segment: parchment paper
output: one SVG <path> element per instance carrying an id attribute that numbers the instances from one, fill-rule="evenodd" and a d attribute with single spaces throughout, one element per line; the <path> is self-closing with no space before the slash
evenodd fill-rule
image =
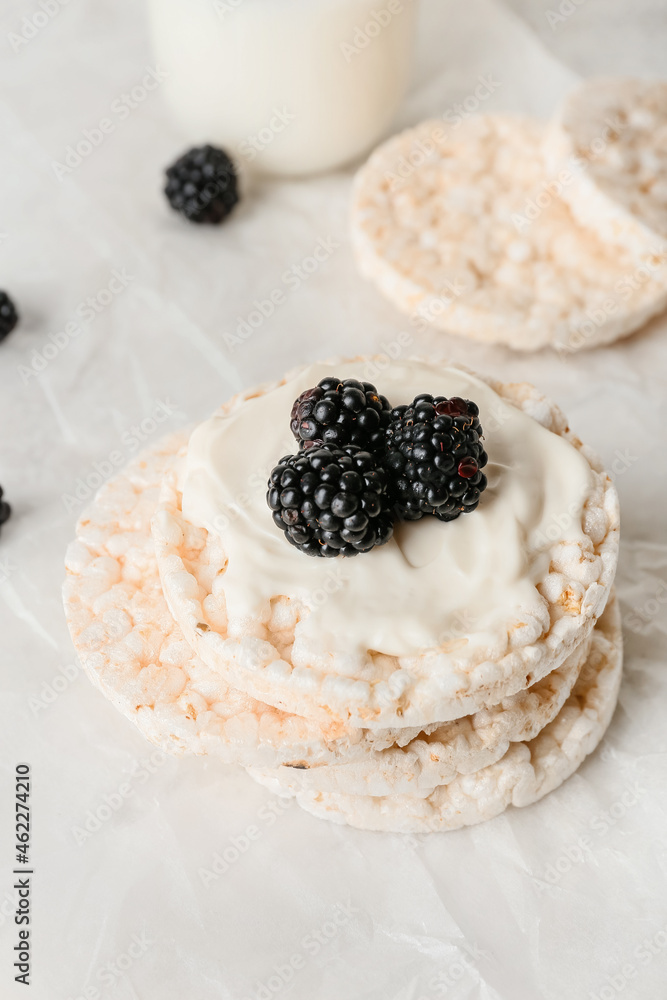
<path id="1" fill-rule="evenodd" d="M 40 8 L 37 3 L 5 1 L 0 19 L 3 91 L 0 106 L 0 282 L 21 306 L 22 324 L 0 347 L 1 482 L 15 511 L 0 540 L 1 687 L 0 880 L 0 996 L 52 1000 L 218 1000 L 277 997 L 281 1000 L 590 1000 L 663 1000 L 667 993 L 667 678 L 665 669 L 667 426 L 667 322 L 663 319 L 612 348 L 565 358 L 550 353 L 525 357 L 433 333 L 415 337 L 414 351 L 458 360 L 503 379 L 533 381 L 562 405 L 578 433 L 601 453 L 617 480 L 623 506 L 623 546 L 618 580 L 627 646 L 625 677 L 618 710 L 602 747 L 567 784 L 540 803 L 467 831 L 416 837 L 364 833 L 316 820 L 271 796 L 240 772 L 198 758 L 162 758 L 81 675 L 66 629 L 60 599 L 64 552 L 83 502 L 76 495 L 77 481 L 105 471 L 113 452 L 129 459 L 143 440 L 205 417 L 234 390 L 277 376 L 294 364 L 334 354 L 387 349 L 408 323 L 356 274 L 346 234 L 351 170 L 306 181 L 258 183 L 230 224 L 213 231 L 188 225 L 169 212 L 161 194 L 161 172 L 183 146 L 157 86 L 123 118 L 116 102 L 154 68 L 140 2 L 69 0 L 18 49 L 10 40 Z M 397 125 L 444 113 L 474 93 L 480 76 L 498 83 L 482 107 L 547 115 L 576 79 L 566 56 L 583 72 L 602 68 L 609 6 L 579 4 L 552 30 L 545 22 L 548 4 L 531 4 L 531 18 L 562 63 L 515 12 L 492 0 L 424 0 L 414 84 Z M 24 759 L 33 769 L 33 982 L 30 988 L 13 984 L 13 773 Z M 614 3 L 631 24 L 625 44 L 617 21 L 607 27 L 625 72 L 662 74 L 667 28 L 654 3 Z M 93 152 L 59 181 L 53 163 L 105 116 L 115 125 Z M 276 288 L 284 302 L 246 339 L 236 344 L 238 324 Z M 316 271 L 297 283 L 292 277 L 321 240 L 331 249 Z"/>

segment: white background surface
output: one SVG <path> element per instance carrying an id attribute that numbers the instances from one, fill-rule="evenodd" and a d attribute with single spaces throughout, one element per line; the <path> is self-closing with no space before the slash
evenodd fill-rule
<path id="1" fill-rule="evenodd" d="M 345 233 L 349 172 L 303 182 L 262 184 L 227 225 L 215 231 L 188 226 L 167 210 L 160 191 L 162 170 L 183 144 L 155 92 L 65 181 L 56 180 L 51 164 L 143 76 L 151 60 L 140 3 L 127 0 L 72 0 L 17 53 L 6 38 L 38 4 L 5 0 L 0 18 L 3 99 L 0 105 L 0 283 L 21 305 L 22 325 L 0 346 L 1 482 L 15 510 L 0 539 L 1 690 L 0 867 L 0 997 L 190 1000 L 254 997 L 369 1000 L 549 1000 L 617 997 L 664 1000 L 667 989 L 667 691 L 664 654 L 667 551 L 665 519 L 667 416 L 667 322 L 663 319 L 613 348 L 563 359 L 551 354 L 522 357 L 437 334 L 418 338 L 415 351 L 459 360 L 502 379 L 532 380 L 564 406 L 574 428 L 614 467 L 623 506 L 623 541 L 619 582 L 628 647 L 619 708 L 603 746 L 566 785 L 536 806 L 461 832 L 412 838 L 360 832 L 315 820 L 292 805 L 270 824 L 266 804 L 277 801 L 239 772 L 197 759 L 164 760 L 145 781 L 141 769 L 153 750 L 79 673 L 46 708 L 54 680 L 74 659 L 61 608 L 62 560 L 79 508 L 67 511 L 61 498 L 113 451 L 133 452 L 127 432 L 165 400 L 175 413 L 157 432 L 203 418 L 234 390 L 324 355 L 381 349 L 407 322 L 356 275 Z M 414 88 L 400 124 L 442 112 L 472 91 L 480 74 L 492 74 L 501 84 L 485 107 L 547 115 L 578 75 L 593 72 L 665 73 L 667 30 L 664 2 L 584 0 L 552 31 L 544 13 L 555 3 L 430 0 L 424 4 Z M 13 772 L 22 759 L 33 767 L 33 983 L 29 991 L 12 983 Z M 231 352 L 223 337 L 298 263 L 329 235 L 341 245 L 247 342 Z M 75 316 L 78 303 L 107 285 L 112 269 L 124 269 L 134 278 L 126 289 L 38 375 L 23 381 L 19 369 Z M 206 889 L 198 873 L 253 824 L 260 838 Z M 108 821 L 78 845 L 73 832 L 129 779 L 131 793 Z M 312 942 L 343 904 L 351 914 L 323 947 Z M 107 967 L 126 956 L 135 934 L 151 942 L 122 974 Z M 296 954 L 302 966 L 284 986 L 270 978 Z"/>

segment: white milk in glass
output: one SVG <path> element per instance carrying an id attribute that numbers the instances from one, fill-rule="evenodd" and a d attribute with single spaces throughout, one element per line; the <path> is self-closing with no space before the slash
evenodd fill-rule
<path id="1" fill-rule="evenodd" d="M 148 0 L 157 66 L 169 74 L 163 90 L 189 141 L 221 144 L 244 164 L 263 172 L 298 175 L 333 169 L 365 153 L 388 129 L 408 82 L 418 0 Z"/>

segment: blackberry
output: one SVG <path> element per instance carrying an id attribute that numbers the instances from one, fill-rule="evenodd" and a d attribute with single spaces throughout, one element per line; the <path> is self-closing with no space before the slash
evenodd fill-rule
<path id="1" fill-rule="evenodd" d="M 6 522 L 10 516 L 11 512 L 10 506 L 7 502 L 3 500 L 3 490 L 0 486 L 0 526 Z"/>
<path id="2" fill-rule="evenodd" d="M 188 151 L 166 170 L 167 182 L 164 190 L 172 208 L 180 212 L 191 222 L 218 224 L 229 215 L 239 200 L 237 176 L 233 161 L 223 150 L 210 145 L 205 145 Z"/>
<path id="3" fill-rule="evenodd" d="M 390 480 L 389 490 L 396 516 L 402 520 L 414 520 L 431 513 L 445 522 L 476 509 L 487 481 L 482 471 L 488 460 L 481 441 L 483 434 L 479 419 L 479 408 L 474 402 L 456 397 L 449 398 L 421 393 L 410 406 L 399 406 L 393 409 L 387 435 L 387 454 L 385 462 Z"/>
<path id="4" fill-rule="evenodd" d="M 0 341 L 4 339 L 17 325 L 19 318 L 17 311 L 13 302 L 6 292 L 0 290 Z"/>
<path id="5" fill-rule="evenodd" d="M 267 502 L 275 523 L 284 533 L 290 543 L 306 554 L 317 557 L 353 556 L 387 542 L 393 534 L 393 520 L 386 491 L 387 476 L 374 456 L 354 445 L 348 445 L 343 448 L 314 446 L 282 458 L 271 474 L 268 485 Z"/>
<path id="6" fill-rule="evenodd" d="M 380 395 L 373 384 L 352 379 L 341 380 L 335 377 L 325 377 L 314 387 L 303 392 L 294 403 L 291 415 L 291 430 L 302 448 L 316 442 L 328 446 L 343 447 L 351 443 L 371 452 L 376 452 L 384 447 L 385 433 L 389 423 L 391 408 L 387 399 Z"/>

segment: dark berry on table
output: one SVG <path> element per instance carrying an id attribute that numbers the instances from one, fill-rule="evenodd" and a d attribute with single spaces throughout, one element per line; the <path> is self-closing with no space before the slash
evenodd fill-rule
<path id="1" fill-rule="evenodd" d="M 328 446 L 342 447 L 350 443 L 373 452 L 384 447 L 385 433 L 388 426 L 391 410 L 388 400 L 379 394 L 373 383 L 349 379 L 341 380 L 335 377 L 325 377 L 314 387 L 304 391 L 294 403 L 291 415 L 291 430 L 302 448 L 314 441 Z"/>
<path id="2" fill-rule="evenodd" d="M 0 486 L 0 526 L 6 522 L 10 516 L 11 512 L 11 508 L 9 504 L 3 499 L 3 490 Z"/>
<path id="3" fill-rule="evenodd" d="M 221 223 L 232 211 L 239 200 L 238 179 L 233 161 L 224 150 L 206 144 L 188 151 L 166 170 L 167 181 L 164 190 L 172 208 L 181 213 L 191 222 L 215 224 Z"/>
<path id="4" fill-rule="evenodd" d="M 17 325 L 19 318 L 16 308 L 12 300 L 5 291 L 0 291 L 0 340 L 3 340 Z"/>
<path id="5" fill-rule="evenodd" d="M 267 500 L 275 525 L 284 532 L 287 541 L 306 554 L 316 557 L 354 556 L 387 542 L 393 534 L 393 517 L 387 492 L 387 477 L 375 456 L 354 445 L 342 447 L 312 447 L 284 457 L 272 471 L 268 485 Z"/>
<path id="6" fill-rule="evenodd" d="M 482 471 L 488 460 L 482 442 L 483 433 L 479 418 L 479 408 L 474 402 L 456 397 L 449 398 L 421 393 L 409 406 L 398 406 L 393 409 L 386 434 L 387 448 L 385 463 L 389 476 L 389 490 L 396 517 L 402 520 L 415 520 L 431 513 L 445 522 L 476 509 L 481 495 L 488 483 Z"/>

